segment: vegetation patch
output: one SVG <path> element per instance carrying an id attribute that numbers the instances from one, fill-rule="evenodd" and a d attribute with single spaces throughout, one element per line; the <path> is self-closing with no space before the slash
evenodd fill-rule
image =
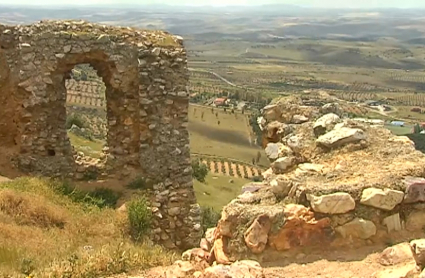
<path id="1" fill-rule="evenodd" d="M 194 178 L 200 182 L 205 182 L 205 179 L 209 171 L 207 165 L 206 165 L 199 160 L 194 160 L 191 162 L 192 166 L 192 174 L 193 178 Z"/>
<path id="2" fill-rule="evenodd" d="M 203 231 L 206 232 L 207 229 L 216 227 L 219 220 L 220 220 L 221 216 L 221 214 L 212 208 L 210 207 L 201 207 L 201 215 Z"/>
<path id="3" fill-rule="evenodd" d="M 134 239 L 138 241 L 146 236 L 150 229 L 152 221 L 152 214 L 151 210 L 148 206 L 148 200 L 144 197 L 140 197 L 133 200 L 128 203 L 128 217 L 130 225 L 131 233 Z"/>
<path id="4" fill-rule="evenodd" d="M 82 203 L 87 205 L 94 206 L 101 208 L 107 207 L 114 208 L 121 194 L 114 191 L 110 189 L 104 188 L 97 188 L 92 191 L 88 192 L 78 189 L 74 186 L 68 182 L 64 181 L 62 182 L 57 182 L 52 185 L 55 191 L 68 197 L 73 201 L 78 203 Z"/>
<path id="5" fill-rule="evenodd" d="M 62 182 L 36 178 L 22 178 L 0 184 L 0 277 L 24 277 L 24 275 L 34 277 L 60 277 L 79 278 L 106 277 L 123 273 L 130 273 L 157 266 L 169 265 L 177 258 L 175 254 L 167 251 L 141 238 L 136 244 L 129 236 L 132 228 L 138 227 L 140 231 L 146 231 L 150 222 L 144 216 L 148 215 L 146 203 L 137 201 L 130 205 L 131 221 L 126 213 L 118 212 L 106 206 L 100 208 L 97 203 L 89 200 L 87 195 Z M 113 199 L 108 190 L 98 190 L 96 198 Z"/>
<path id="6" fill-rule="evenodd" d="M 126 186 L 128 189 L 139 190 L 145 190 L 152 189 L 153 185 L 153 182 L 145 177 L 139 176 L 137 177 L 126 185 Z"/>

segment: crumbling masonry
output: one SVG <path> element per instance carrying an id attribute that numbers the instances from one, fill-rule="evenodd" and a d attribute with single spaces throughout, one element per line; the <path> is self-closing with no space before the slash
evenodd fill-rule
<path id="1" fill-rule="evenodd" d="M 185 248 L 197 244 L 201 234 L 200 209 L 196 202 L 192 184 L 188 130 L 188 75 L 186 55 L 181 38 L 164 32 L 150 32 L 132 29 L 98 25 L 80 21 L 42 21 L 36 24 L 25 26 L 0 26 L 0 157 L 10 159 L 10 165 L 23 173 L 76 178 L 82 170 L 75 162 L 72 148 L 65 129 L 66 113 L 65 105 L 66 97 L 65 81 L 75 64 L 90 63 L 98 72 L 106 86 L 108 129 L 107 145 L 109 149 L 105 159 L 103 175 L 122 178 L 134 172 L 157 182 L 153 189 L 152 205 L 155 216 L 155 239 L 170 248 L 176 247 Z"/>

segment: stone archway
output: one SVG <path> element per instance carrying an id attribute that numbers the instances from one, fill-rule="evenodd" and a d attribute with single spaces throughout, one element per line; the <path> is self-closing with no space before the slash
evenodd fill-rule
<path id="1" fill-rule="evenodd" d="M 107 87 L 108 145 L 110 152 L 105 169 L 106 174 L 122 177 L 128 175 L 129 169 L 156 181 L 153 199 L 153 209 L 155 213 L 156 239 L 169 247 L 189 247 L 197 244 L 202 233 L 200 225 L 200 210 L 196 202 L 192 184 L 188 130 L 188 75 L 186 55 L 181 39 L 164 32 L 152 32 L 98 25 L 82 21 L 42 21 L 36 24 L 25 26 L 0 26 L 0 105 L 9 105 L 10 109 L 0 112 L 0 126 L 10 125 L 10 133 L 0 133 L 0 145 L 12 145 L 7 155 L 14 159 L 11 165 L 25 173 L 52 176 L 74 176 L 75 165 L 65 127 L 66 113 L 65 107 L 66 95 L 64 80 L 75 64 L 89 63 L 96 69 Z M 0 147 L 0 156 L 5 154 Z"/>
<path id="2" fill-rule="evenodd" d="M 57 69 L 53 72 L 49 73 L 52 80 L 51 93 L 60 96 L 55 104 L 59 113 L 57 127 L 64 126 L 65 112 L 66 90 L 64 81 L 69 75 L 73 67 L 78 64 L 88 64 L 92 65 L 102 79 L 106 87 L 107 131 L 108 129 L 107 143 L 109 150 L 108 162 L 113 167 L 118 167 L 115 165 L 130 165 L 140 169 L 139 153 L 140 137 L 139 124 L 140 116 L 138 107 L 139 87 L 139 81 L 137 64 L 130 60 L 126 60 L 125 57 L 116 57 L 112 62 L 105 52 L 99 51 L 91 51 L 84 53 L 72 53 L 71 49 L 70 53 L 64 54 L 63 52 L 55 55 L 59 57 Z M 126 71 L 118 71 L 119 67 L 124 64 L 127 65 Z M 65 144 L 64 149 L 65 153 L 69 153 L 70 144 Z M 64 137 L 64 142 L 69 143 L 68 139 Z M 66 50 L 71 46 L 64 46 Z"/>

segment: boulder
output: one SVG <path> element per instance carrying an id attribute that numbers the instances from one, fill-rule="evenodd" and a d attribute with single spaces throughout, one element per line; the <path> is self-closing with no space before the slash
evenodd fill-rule
<path id="1" fill-rule="evenodd" d="M 414 179 L 409 179 L 406 181 L 406 185 L 407 184 L 405 193 L 404 203 L 410 203 L 425 202 L 425 179 L 421 178 L 412 178 Z"/>
<path id="2" fill-rule="evenodd" d="M 401 222 L 399 213 L 397 213 L 383 219 L 382 225 L 383 223 L 387 228 L 388 233 L 392 232 L 393 231 L 398 231 L 402 230 Z"/>
<path id="3" fill-rule="evenodd" d="M 263 145 L 264 149 L 266 147 L 268 143 L 276 143 L 280 141 L 283 137 L 291 133 L 291 127 L 283 123 L 276 121 L 272 121 L 274 122 L 269 123 L 265 128 L 263 136 Z"/>
<path id="4" fill-rule="evenodd" d="M 285 207 L 284 213 L 285 217 L 284 222 L 275 222 L 268 241 L 270 246 L 277 251 L 282 251 L 287 250 L 301 246 L 306 246 L 324 243 L 329 237 L 328 233 L 330 225 L 330 218 L 323 218 L 319 220 L 315 220 L 314 213 L 302 205 L 290 204 Z"/>
<path id="5" fill-rule="evenodd" d="M 301 124 L 306 122 L 310 120 L 306 117 L 302 115 L 294 115 L 292 118 L 291 123 L 296 124 Z"/>
<path id="6" fill-rule="evenodd" d="M 205 238 L 211 246 L 214 244 L 215 238 L 216 228 L 210 228 L 206 230 L 205 234 Z"/>
<path id="7" fill-rule="evenodd" d="M 333 113 L 334 114 L 341 116 L 342 114 L 342 110 L 340 107 L 339 103 L 326 103 L 328 104 L 324 104 L 320 109 L 320 113 L 325 114 Z"/>
<path id="8" fill-rule="evenodd" d="M 281 115 L 280 107 L 277 105 L 268 105 L 263 108 L 263 117 L 265 118 L 267 122 L 275 121 L 279 119 Z"/>
<path id="9" fill-rule="evenodd" d="M 335 129 L 319 137 L 316 141 L 318 144 L 328 148 L 335 148 L 346 144 L 355 143 L 359 142 L 366 139 L 366 135 L 362 129 L 344 127 L 340 127 L 342 128 Z"/>
<path id="10" fill-rule="evenodd" d="M 425 239 L 418 239 L 410 242 L 410 245 L 413 255 L 414 258 L 418 267 L 422 270 L 425 268 Z"/>
<path id="11" fill-rule="evenodd" d="M 313 130 L 316 137 L 323 135 L 328 131 L 332 130 L 335 125 L 341 121 L 340 117 L 338 115 L 331 113 L 330 113 L 323 116 L 317 120 L 316 121 L 313 126 Z"/>
<path id="12" fill-rule="evenodd" d="M 258 254 L 263 252 L 267 244 L 268 239 L 268 235 L 271 228 L 272 222 L 268 215 L 264 214 L 256 218 L 249 228 L 247 230 L 244 235 L 245 242 L 250 250 L 255 254 Z"/>
<path id="13" fill-rule="evenodd" d="M 324 165 L 318 164 L 308 163 L 298 164 L 298 169 L 303 172 L 312 172 L 321 173 L 323 171 L 324 167 Z"/>
<path id="14" fill-rule="evenodd" d="M 227 265 L 232 263 L 231 262 L 227 254 L 226 245 L 227 247 L 227 238 L 221 236 L 215 239 L 213 247 L 211 252 L 209 256 L 210 261 L 214 260 L 219 264 L 223 264 Z"/>
<path id="15" fill-rule="evenodd" d="M 300 137 L 296 136 L 292 136 L 288 138 L 287 138 L 286 142 L 287 146 L 289 146 L 293 152 L 298 153 L 299 153 L 302 147 L 302 145 Z"/>
<path id="16" fill-rule="evenodd" d="M 279 144 L 282 144 L 280 143 L 268 143 L 266 149 L 265 147 L 265 152 L 269 160 L 273 161 L 277 159 L 279 156 Z"/>
<path id="17" fill-rule="evenodd" d="M 387 189 L 382 190 L 377 188 L 368 188 L 363 190 L 360 203 L 362 204 L 389 211 L 394 209 L 394 207 L 402 202 L 404 197 L 404 193 L 400 191 Z"/>
<path id="18" fill-rule="evenodd" d="M 408 243 L 401 243 L 385 249 L 380 255 L 378 261 L 381 265 L 387 266 L 391 266 L 403 263 L 410 262 L 415 262 L 411 249 L 410 244 Z"/>
<path id="19" fill-rule="evenodd" d="M 286 197 L 289 193 L 292 188 L 293 184 L 294 183 L 290 180 L 289 180 L 282 175 L 278 175 L 275 179 L 271 180 L 269 184 L 270 184 L 271 188 L 269 189 L 277 196 L 282 197 Z"/>
<path id="20" fill-rule="evenodd" d="M 209 252 L 200 248 L 195 248 L 185 251 L 182 255 L 182 260 L 185 261 L 194 261 L 198 262 L 203 261 L 207 261 L 209 257 Z"/>
<path id="21" fill-rule="evenodd" d="M 375 235 L 377 231 L 377 229 L 375 225 L 372 221 L 365 220 L 363 219 L 357 218 L 342 226 L 336 228 L 335 230 L 344 238 L 353 237 L 351 238 L 367 239 Z"/>
<path id="22" fill-rule="evenodd" d="M 310 202 L 312 209 L 316 212 L 328 214 L 341 214 L 349 212 L 355 208 L 355 202 L 353 198 L 347 193 L 333 193 L 335 194 L 323 195 L 321 196 L 307 195 L 307 198 Z"/>
<path id="23" fill-rule="evenodd" d="M 289 156 L 293 154 L 292 150 L 288 147 L 281 143 L 269 143 L 266 148 L 265 151 L 265 152 L 267 156 L 270 161 L 274 161 L 280 157 L 282 157 Z"/>
<path id="24" fill-rule="evenodd" d="M 205 251 L 210 251 L 212 247 L 212 245 L 206 240 L 208 239 L 202 238 L 200 244 L 200 248 Z"/>
<path id="25" fill-rule="evenodd" d="M 194 266 L 188 261 L 176 261 L 172 266 L 166 269 L 165 273 L 165 277 L 168 278 L 182 278 L 189 277 L 194 274 L 196 270 Z"/>
<path id="26" fill-rule="evenodd" d="M 295 165 L 295 158 L 293 157 L 281 157 L 283 158 L 279 158 L 274 162 L 272 163 L 271 168 L 272 168 L 274 173 L 279 174 L 284 173 L 289 170 L 289 169 Z"/>
<path id="27" fill-rule="evenodd" d="M 256 192 L 265 187 L 264 183 L 260 182 L 250 182 L 252 183 L 245 184 L 242 188 L 242 193 L 247 192 Z"/>
<path id="28" fill-rule="evenodd" d="M 425 212 L 420 210 L 418 211 L 414 211 L 409 214 L 406 219 L 406 230 L 411 231 L 423 231 L 425 228 Z"/>

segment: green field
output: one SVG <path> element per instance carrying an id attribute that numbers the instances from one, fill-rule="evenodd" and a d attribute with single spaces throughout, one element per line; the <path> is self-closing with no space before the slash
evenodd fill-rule
<path id="1" fill-rule="evenodd" d="M 234 114 L 215 108 L 213 113 L 211 107 L 204 107 L 191 105 L 189 111 L 189 123 L 190 145 L 192 153 L 209 155 L 226 158 L 230 158 L 248 163 L 252 163 L 252 158 L 256 157 L 259 150 L 261 154 L 261 159 L 260 164 L 268 166 L 268 162 L 262 149 L 254 144 L 254 140 L 251 138 L 249 122 L 247 116 L 240 113 Z M 202 119 L 202 114 L 204 115 Z"/>
<path id="2" fill-rule="evenodd" d="M 241 194 L 242 186 L 252 181 L 238 178 L 232 178 L 225 176 L 209 174 L 208 175 L 204 184 L 194 179 L 194 188 L 198 203 L 202 206 L 208 207 L 212 207 L 216 211 L 221 211 L 223 207 L 236 197 Z M 233 180 L 233 183 L 229 182 Z"/>
<path id="3" fill-rule="evenodd" d="M 412 130 L 413 126 L 404 126 L 404 127 L 389 125 L 385 125 L 386 128 L 390 130 L 393 134 L 398 135 L 405 135 L 412 134 Z"/>
<path id="4" fill-rule="evenodd" d="M 95 158 L 99 158 L 102 152 L 102 148 L 103 148 L 105 143 L 103 141 L 94 139 L 94 141 L 83 138 L 72 133 L 68 132 L 68 137 L 71 143 L 74 147 L 77 152 L 81 152 L 85 154 L 83 155 L 89 156 Z"/>

